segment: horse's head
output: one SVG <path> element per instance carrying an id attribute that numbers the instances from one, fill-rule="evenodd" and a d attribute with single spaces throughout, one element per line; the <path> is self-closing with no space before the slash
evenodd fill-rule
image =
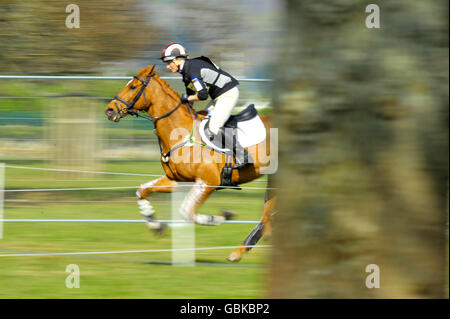
<path id="1" fill-rule="evenodd" d="M 132 114 L 136 111 L 143 110 L 149 107 L 145 94 L 145 90 L 152 77 L 155 73 L 155 65 L 144 67 L 132 80 L 130 80 L 127 84 L 119 93 L 115 98 L 111 100 L 105 110 L 105 113 L 109 120 L 116 122 L 120 121 L 120 119 L 128 114 Z"/>

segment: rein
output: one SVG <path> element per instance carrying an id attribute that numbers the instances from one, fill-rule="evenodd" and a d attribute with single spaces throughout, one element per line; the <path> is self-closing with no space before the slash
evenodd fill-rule
<path id="1" fill-rule="evenodd" d="M 195 119 L 197 117 L 196 114 L 193 114 L 191 109 L 189 105 L 187 105 L 188 109 L 189 112 L 193 120 L 193 124 L 189 138 L 177 145 L 173 147 L 166 153 L 163 152 L 162 149 L 159 137 L 156 133 L 158 137 L 158 141 L 160 150 L 161 158 L 164 163 L 167 163 L 171 154 L 176 150 L 184 146 L 191 141 L 194 133 Z M 181 105 L 181 101 L 176 108 L 166 114 L 170 115 L 173 112 Z M 156 131 L 156 121 L 155 123 L 155 133 Z"/>
<path id="2" fill-rule="evenodd" d="M 119 115 L 129 114 L 137 117 L 141 117 L 150 120 L 154 121 L 155 128 L 156 128 L 156 124 L 158 120 L 169 116 L 174 112 L 182 105 L 181 100 L 175 108 L 164 114 L 159 116 L 153 116 L 149 115 L 145 116 L 140 115 L 132 109 L 137 101 L 138 101 L 142 94 L 144 95 L 144 103 L 146 104 L 145 90 L 151 79 L 153 75 L 149 75 L 145 81 L 137 76 L 133 77 L 138 80 L 143 84 L 140 90 L 134 98 L 130 103 L 121 98 L 117 96 L 114 97 L 113 100 L 118 110 Z M 117 102 L 118 101 L 126 105 L 126 109 L 124 108 L 120 108 Z M 147 111 L 149 107 L 148 105 Z"/>
<path id="3" fill-rule="evenodd" d="M 141 82 L 142 86 L 137 94 L 130 103 L 121 98 L 117 96 L 114 97 L 113 100 L 118 110 L 120 116 L 127 114 L 146 119 L 151 121 L 154 123 L 154 127 L 155 133 L 158 120 L 165 118 L 169 116 L 177 110 L 182 104 L 181 100 L 177 106 L 163 115 L 155 116 L 148 115 L 144 116 L 133 110 L 134 105 L 138 101 L 142 94 L 144 95 L 144 102 L 147 106 L 145 94 L 145 90 L 151 79 L 153 75 L 149 75 L 145 81 L 137 76 L 133 77 Z M 159 136 L 157 134 L 161 157 L 163 162 L 167 163 L 172 152 L 184 146 L 189 142 L 192 137 L 194 125 L 194 121 L 192 130 L 191 135 L 188 140 L 184 141 L 170 149 L 168 153 L 163 153 L 161 143 Z M 188 104 L 187 106 L 190 114 L 193 120 L 195 119 L 197 114 L 193 114 L 191 109 Z M 117 102 L 118 101 L 126 105 L 126 108 L 120 108 Z M 148 110 L 150 106 L 148 106 L 147 109 Z"/>

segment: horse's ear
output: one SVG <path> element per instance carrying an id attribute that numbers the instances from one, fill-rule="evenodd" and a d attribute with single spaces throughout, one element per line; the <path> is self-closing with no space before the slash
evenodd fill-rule
<path id="1" fill-rule="evenodd" d="M 155 65 L 149 66 L 151 65 L 149 65 L 139 71 L 138 75 L 142 77 L 145 77 L 154 75 L 155 71 Z"/>
<path id="2" fill-rule="evenodd" d="M 151 76 L 155 74 L 155 64 L 151 66 L 149 66 L 149 70 L 147 74 L 149 76 Z"/>

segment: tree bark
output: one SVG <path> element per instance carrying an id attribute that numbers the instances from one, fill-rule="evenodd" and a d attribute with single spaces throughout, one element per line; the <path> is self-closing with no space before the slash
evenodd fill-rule
<path id="1" fill-rule="evenodd" d="M 381 29 L 366 28 L 366 1 L 290 1 L 286 2 L 285 37 L 281 40 L 276 73 L 280 76 L 275 83 L 276 125 L 279 129 L 279 171 L 276 178 L 279 191 L 278 212 L 274 226 L 274 248 L 269 293 L 270 298 L 444 298 L 448 293 L 446 272 L 448 163 L 448 1 L 379 1 Z M 372 263 L 379 267 L 380 288 L 368 288 L 366 267 Z"/>

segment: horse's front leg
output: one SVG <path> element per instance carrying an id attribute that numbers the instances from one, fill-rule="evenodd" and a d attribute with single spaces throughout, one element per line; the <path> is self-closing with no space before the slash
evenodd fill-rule
<path id="1" fill-rule="evenodd" d="M 198 178 L 185 198 L 182 203 L 180 209 L 180 213 L 186 220 L 195 222 L 197 224 L 210 226 L 214 226 L 222 223 L 227 219 L 223 216 L 215 216 L 199 214 L 195 213 L 202 204 L 216 188 L 215 186 L 211 186 L 204 182 L 202 179 Z"/>
<path id="2" fill-rule="evenodd" d="M 170 193 L 177 184 L 177 182 L 170 179 L 166 176 L 162 176 L 162 177 L 141 185 L 136 194 L 138 198 L 137 202 L 139 207 L 140 213 L 144 216 L 147 225 L 150 229 L 154 230 L 158 233 L 162 233 L 166 225 L 161 223 L 154 218 L 155 211 L 149 200 L 146 199 L 150 194 L 155 192 Z"/>

